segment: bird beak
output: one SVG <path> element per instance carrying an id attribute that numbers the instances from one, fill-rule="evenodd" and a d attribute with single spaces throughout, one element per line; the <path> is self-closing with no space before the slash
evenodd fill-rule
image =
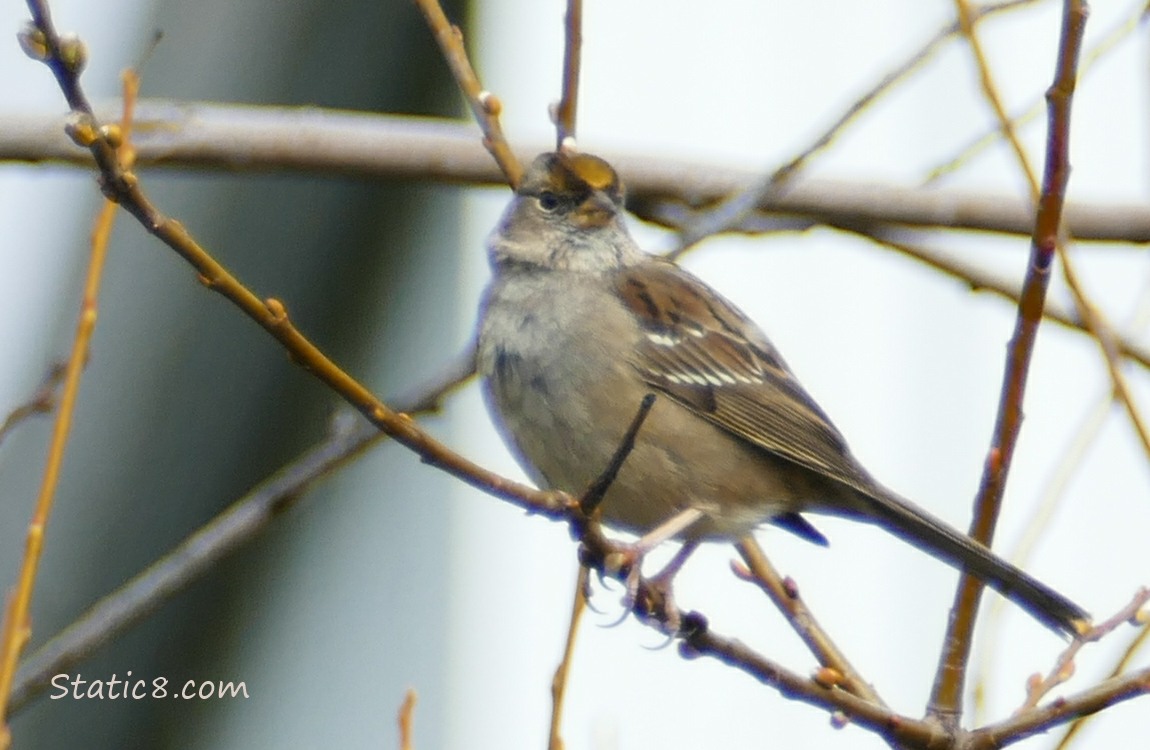
<path id="1" fill-rule="evenodd" d="M 610 196 L 601 191 L 595 191 L 576 208 L 574 215 L 574 222 L 581 228 L 591 228 L 607 226 L 614 218 L 617 211 L 616 205 Z"/>

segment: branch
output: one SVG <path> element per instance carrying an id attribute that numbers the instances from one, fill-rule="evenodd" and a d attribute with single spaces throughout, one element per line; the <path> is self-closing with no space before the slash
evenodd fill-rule
<path id="1" fill-rule="evenodd" d="M 1070 104 L 1076 78 L 1076 67 L 1087 15 L 1081 0 L 1066 0 L 1054 82 L 1048 93 L 1049 123 L 1045 174 L 1032 239 L 1030 260 L 1025 278 L 1014 331 L 1008 350 L 998 413 L 977 497 L 969 535 L 990 548 L 1021 423 L 1022 404 L 1031 357 L 1043 308 L 1056 246 L 1069 172 L 1069 153 Z M 961 713 L 962 695 L 977 609 L 983 586 L 977 578 L 964 572 L 961 576 L 929 705 L 929 713 L 953 725 Z"/>
<path id="2" fill-rule="evenodd" d="M 747 566 L 743 571 L 736 567 L 736 575 L 757 585 L 777 607 L 820 664 L 833 671 L 832 679 L 828 681 L 863 699 L 880 706 L 886 705 L 873 687 L 865 681 L 844 654 L 823 629 L 800 596 L 797 586 L 788 578 L 783 580 L 753 536 L 747 535 L 735 545 Z"/>
<path id="3" fill-rule="evenodd" d="M 552 703 L 548 743 L 548 750 L 566 750 L 561 734 L 563 713 L 570 669 L 573 659 L 578 627 L 588 603 L 587 590 L 589 583 L 589 568 L 579 564 L 573 596 L 572 609 L 568 625 L 563 654 L 553 676 L 551 687 Z"/>
<path id="4" fill-rule="evenodd" d="M 1045 678 L 1035 674 L 1028 682 L 1025 701 L 1018 711 L 1020 713 L 1036 708 L 1040 700 L 1054 688 L 1070 679 L 1075 671 L 1074 660 L 1078 653 L 1086 644 L 1099 641 L 1125 623 L 1138 624 L 1141 611 L 1150 598 L 1150 589 L 1142 588 L 1135 594 L 1130 603 L 1113 616 L 1093 627 L 1076 639 L 1059 655 L 1054 666 Z"/>
<path id="5" fill-rule="evenodd" d="M 10 743 L 7 724 L 8 703 L 20 656 L 31 636 L 30 610 L 37 580 L 44 539 L 53 508 L 83 374 L 89 357 L 90 345 L 98 316 L 99 298 L 112 230 L 118 213 L 112 200 L 104 200 L 91 235 L 89 260 L 70 354 L 64 370 L 62 390 L 36 501 L 26 535 L 25 552 L 16 582 L 5 607 L 3 625 L 0 629 L 0 748 Z M 45 9 L 37 19 L 42 36 L 34 30 L 25 30 L 24 45 L 55 60 L 53 68 L 73 77 L 78 75 L 85 62 L 86 53 L 79 39 L 62 40 L 48 32 L 50 20 Z M 124 104 L 120 125 L 104 129 L 111 158 L 130 164 L 132 159 L 129 141 L 135 96 L 140 84 L 134 73 L 128 71 L 123 74 Z M 70 95 L 82 102 L 78 87 Z"/>
<path id="6" fill-rule="evenodd" d="M 555 111 L 556 137 L 556 150 L 563 150 L 573 146 L 576 139 L 576 126 L 579 82 L 581 65 L 582 31 L 583 5 L 582 0 L 568 0 L 565 22 L 565 40 L 562 91 L 561 99 Z"/>
<path id="7" fill-rule="evenodd" d="M 49 413 L 54 408 L 58 398 L 58 390 L 65 372 L 65 365 L 61 362 L 52 366 L 36 391 L 28 400 L 12 409 L 0 424 L 0 443 L 22 423 L 35 415 Z"/>
<path id="8" fill-rule="evenodd" d="M 925 245 L 904 242 L 894 238 L 894 232 L 889 233 L 866 228 L 860 229 L 845 226 L 837 228 L 866 238 L 882 246 L 902 254 L 965 283 L 975 292 L 989 292 L 1017 304 L 1021 300 L 1022 290 L 1017 284 L 998 274 L 985 270 L 974 264 Z M 1091 334 L 1077 312 L 1069 309 L 1057 301 L 1047 298 L 1044 302 L 1042 313 L 1044 319 L 1080 333 Z M 1128 337 L 1114 334 L 1113 344 L 1120 356 L 1131 360 L 1146 368 L 1150 368 L 1150 350 Z"/>
<path id="9" fill-rule="evenodd" d="M 868 108 L 929 59 L 943 43 L 961 30 L 961 24 L 955 22 L 939 31 L 923 45 L 885 75 L 867 92 L 848 107 L 830 127 L 816 137 L 814 141 L 777 169 L 744 189 L 733 193 L 683 227 L 677 247 L 668 255 L 674 259 L 708 236 L 728 231 L 742 224 L 745 218 L 765 202 L 787 190 L 811 159 L 830 146 L 838 136 Z M 980 9 L 978 13 L 982 17 L 1028 4 L 1034 0 L 1011 0 Z"/>
<path id="10" fill-rule="evenodd" d="M 953 746 L 952 738 L 936 723 L 904 717 L 885 707 L 863 699 L 833 685 L 828 685 L 811 678 L 803 678 L 755 652 L 740 641 L 723 637 L 710 631 L 705 620 L 697 613 L 682 614 L 686 634 L 679 651 L 686 658 L 702 655 L 711 656 L 750 675 L 763 684 L 776 688 L 784 697 L 839 712 L 856 724 L 874 731 L 889 742 L 924 748 Z"/>
<path id="11" fill-rule="evenodd" d="M 414 750 L 414 711 L 418 697 L 415 690 L 409 688 L 406 693 L 397 715 L 397 721 L 399 732 L 399 750 Z"/>
<path id="12" fill-rule="evenodd" d="M 522 177 L 522 166 L 512 151 L 502 131 L 499 119 L 502 107 L 500 100 L 493 94 L 483 88 L 468 59 L 461 30 L 449 23 L 437 0 L 415 0 L 435 37 L 461 91 L 466 98 L 474 116 L 484 135 L 482 143 L 501 169 L 507 182 L 513 189 L 517 187 Z"/>
<path id="13" fill-rule="evenodd" d="M 1022 713 L 1001 722 L 970 732 L 969 747 L 973 750 L 996 750 L 1010 744 L 1044 732 L 1058 725 L 1099 712 L 1111 706 L 1150 692 L 1150 668 L 1146 668 L 1120 677 L 1111 678 L 1072 696 L 1058 699 L 1040 708 Z"/>
<path id="14" fill-rule="evenodd" d="M 167 100 L 143 100 L 137 105 L 135 143 L 138 166 L 186 170 L 190 168 L 244 172 L 289 170 L 324 176 L 430 180 L 455 184 L 506 185 L 506 179 L 479 144 L 481 133 L 473 124 L 455 120 L 346 112 L 309 107 L 267 107 Z M 985 231 L 1029 236 L 1033 229 L 1033 210 L 1015 195 L 945 189 L 926 189 L 848 181 L 809 179 L 765 200 L 731 231 L 755 234 L 783 229 L 800 230 L 825 223 L 869 228 L 884 225 Z M 761 179 L 759 173 L 719 165 L 596 148 L 596 152 L 616 166 L 628 185 L 628 209 L 643 219 L 677 230 L 696 220 L 697 212 Z M 0 115 L 0 160 L 94 165 L 93 157 L 63 134 L 68 118 L 52 115 Z M 1065 207 L 1066 228 L 1080 241 L 1150 243 L 1150 208 L 1143 202 L 1120 203 L 1075 203 Z M 541 140 L 516 151 L 523 161 L 553 145 Z M 118 103 L 112 102 L 95 110 L 99 120 L 114 118 Z"/>
<path id="15" fill-rule="evenodd" d="M 1121 677 L 1132 660 L 1150 640 L 1150 625 L 1145 617 L 1139 617 L 1137 624 L 1142 625 L 1139 633 L 1126 648 L 1108 676 L 1109 679 Z M 1054 750 L 1066 750 L 1077 735 L 1085 726 L 1093 714 L 1079 716 L 1075 719 Z M 1150 678 L 1144 684 L 1145 690 L 1150 690 Z"/>

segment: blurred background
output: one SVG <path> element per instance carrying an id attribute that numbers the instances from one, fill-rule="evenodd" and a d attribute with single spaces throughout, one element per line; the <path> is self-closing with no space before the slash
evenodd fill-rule
<path id="1" fill-rule="evenodd" d="M 323 483 L 255 540 L 74 671 L 89 680 L 123 676 L 245 682 L 247 700 L 38 700 L 13 718 L 15 748 L 397 747 L 395 715 L 407 687 L 418 690 L 417 747 L 545 747 L 552 672 L 561 653 L 577 560 L 566 527 L 527 515 L 428 468 L 400 446 L 385 444 Z M 99 317 L 34 602 L 32 650 L 329 431 L 337 399 L 288 360 L 270 338 L 218 296 L 206 293 L 186 264 L 123 216 L 115 233 Z M 857 237 L 817 227 L 807 231 L 709 239 L 684 261 L 759 322 L 877 478 L 965 529 L 993 424 L 1014 306 Z M 296 324 L 341 365 L 385 398 L 424 383 L 468 344 L 487 271 L 483 242 L 509 195 L 505 189 L 280 173 L 142 170 L 146 190 L 257 294 L 284 299 Z M 954 18 L 950 2 L 587 1 L 579 121 L 580 147 L 768 171 L 792 157 L 882 77 Z M 80 34 L 91 51 L 84 84 L 97 100 L 119 95 L 118 70 L 139 61 L 157 28 L 165 35 L 143 67 L 143 96 L 463 117 L 465 110 L 432 38 L 411 2 L 55 1 L 56 26 Z M 1147 460 L 1122 409 L 1108 407 L 1110 382 L 1095 342 L 1049 325 L 1041 330 L 997 548 L 1015 549 L 1060 469 L 1069 471 L 1058 506 L 1026 568 L 1101 617 L 1118 610 L 1150 576 Z M 878 748 L 884 743 L 710 660 L 687 661 L 630 618 L 614 628 L 621 590 L 599 586 L 577 648 L 564 724 L 568 748 Z M 922 715 L 957 574 L 876 528 L 814 518 L 833 543 L 823 550 L 768 528 L 758 538 L 860 670 L 896 711 Z M 0 415 L 24 401 L 70 346 L 98 195 L 92 174 L 66 166 L 0 163 Z M 994 124 L 967 47 L 953 39 L 813 163 L 809 175 L 911 186 Z M 1087 49 L 1129 20 L 1130 31 L 1084 74 L 1075 102 L 1070 201 L 1133 203 L 1147 200 L 1147 48 L 1135 1 L 1096 0 L 1087 31 Z M 559 97 L 563 0 L 445 2 L 448 15 L 462 25 L 480 77 L 504 101 L 504 125 L 513 143 L 546 143 L 553 137 L 546 107 Z M 802 674 L 816 664 L 758 591 L 729 574 L 730 546 L 708 545 L 678 578 L 679 603 Z M 1064 644 L 1016 608 L 987 595 L 970 687 L 980 720 L 1002 719 L 1021 703 L 1027 675 L 1048 669 Z M 1020 112 L 1048 87 L 1054 68 L 1061 4 L 1034 1 L 979 26 L 1010 112 Z M 40 417 L 0 444 L 0 586 L 15 580 L 52 424 Z M 1087 290 L 1131 341 L 1148 340 L 1134 321 L 1147 300 L 1147 257 L 1132 245 L 1082 244 L 1075 253 Z M 0 114 L 65 111 L 49 71 L 24 57 L 12 37 L 28 17 L 21 2 L 0 9 Z M 427 426 L 462 453 L 509 476 L 522 476 L 494 433 L 473 383 Z M 1020 281 L 1030 245 L 1024 237 L 951 232 L 920 235 L 931 247 Z M 1009 149 L 996 144 L 938 185 L 1024 198 L 1027 190 Z M 1116 706 L 1087 728 L 1080 747 L 1116 747 L 1146 733 L 1144 701 Z M 1129 628 L 1081 655 L 1071 692 L 1101 680 L 1134 634 Z M 1045 130 L 1042 116 L 1021 132 L 1032 159 L 1041 168 Z M 648 249 L 667 250 L 675 238 L 636 221 L 631 228 Z M 1102 427 L 1072 461 L 1068 452 L 1093 413 Z M 1128 369 L 1137 402 L 1150 402 L 1145 370 Z M 1060 731 L 1018 745 L 1052 747 Z M 1050 297 L 1070 300 L 1057 273 Z"/>

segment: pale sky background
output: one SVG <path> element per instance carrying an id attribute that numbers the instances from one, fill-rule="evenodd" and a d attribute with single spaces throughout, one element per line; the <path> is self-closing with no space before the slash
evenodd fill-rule
<path id="1" fill-rule="evenodd" d="M 260 647 L 228 664 L 228 675 L 260 684 L 260 706 L 200 709 L 169 747 L 304 747 L 315 737 L 342 747 L 395 747 L 393 681 L 422 690 L 416 728 L 450 747 L 545 747 L 551 674 L 561 651 L 575 570 L 575 547 L 564 527 L 525 515 L 456 482 L 422 502 L 448 504 L 442 536 L 425 554 L 446 562 L 446 578 L 426 582 L 412 569 L 405 600 L 361 601 L 342 587 L 295 596 L 306 576 L 343 575 L 354 566 L 387 571 L 389 556 L 370 541 L 387 516 L 356 518 L 358 536 L 279 571 L 260 629 Z M 712 238 L 684 262 L 758 321 L 879 480 L 965 529 L 990 435 L 1014 308 L 868 243 L 824 230 L 751 238 Z M 579 122 L 580 147 L 671 156 L 765 171 L 788 159 L 891 68 L 953 17 L 952 3 L 934 0 L 766 2 L 751 0 L 587 0 Z M 709 659 L 685 661 L 654 632 L 629 619 L 617 627 L 619 589 L 599 587 L 580 634 L 563 727 L 571 750 L 650 748 L 878 748 L 886 745 L 859 728 L 831 729 L 828 717 Z M 777 567 L 794 578 L 822 623 L 892 707 L 914 717 L 923 713 L 957 574 L 877 528 L 815 517 L 832 546 L 822 550 L 769 527 L 758 535 Z M 52 337 L 59 309 L 75 309 L 76 251 L 97 201 L 90 180 L 73 171 L 0 166 L 0 296 L 7 312 L 0 319 L 0 412 L 19 402 L 62 349 Z M 1125 604 L 1138 585 L 1150 583 L 1147 461 L 1121 412 L 1114 410 L 1078 470 L 1027 570 L 1103 618 Z M 817 176 L 917 184 L 928 169 L 992 123 L 967 48 L 954 41 L 864 118 L 811 170 Z M 1017 543 L 1078 426 L 1108 392 L 1108 377 L 1093 343 L 1049 325 L 1041 331 L 1026 402 L 1026 417 L 995 547 L 1006 553 Z M 1084 77 L 1074 104 L 1071 200 L 1136 202 L 1147 200 L 1147 50 L 1143 28 Z M 550 139 L 546 110 L 560 88 L 563 3 L 558 0 L 489 0 L 474 4 L 473 53 L 483 80 L 504 102 L 504 126 L 513 141 Z M 677 579 L 680 605 L 705 612 L 714 630 L 739 637 L 795 671 L 808 674 L 816 665 L 763 597 L 729 573 L 732 548 L 708 544 Z M 975 659 L 994 641 L 982 718 L 1003 719 L 1021 702 L 1027 675 L 1048 669 L 1064 644 L 1016 607 L 987 595 Z M 1061 6 L 1048 2 L 986 22 L 982 36 L 1011 112 L 1027 105 L 1051 83 Z M 438 304 L 456 304 L 457 347 L 467 340 L 487 272 L 482 243 L 507 199 L 506 190 L 468 190 L 461 214 L 428 219 L 459 224 L 457 263 L 440 278 Z M 118 68 L 135 59 L 132 0 L 96 4 L 61 0 L 53 4 L 60 27 L 80 31 L 93 53 L 89 90 L 110 95 Z M 1146 255 L 1128 247 L 1085 245 L 1076 252 L 1086 286 L 1114 322 L 1126 324 L 1147 293 Z M 474 385 L 459 395 L 435 430 L 469 456 L 510 476 L 522 476 L 494 433 Z M 386 635 L 394 610 L 409 610 L 427 587 L 443 591 L 447 609 L 428 614 L 447 624 L 443 642 L 422 645 L 443 655 L 442 664 L 388 658 L 405 647 Z M 0 108 L 59 112 L 62 99 L 48 75 L 10 43 L 0 45 Z M 923 240 L 1021 278 L 1029 243 L 1019 238 L 964 234 Z M 943 184 L 1023 197 L 1025 188 L 1008 150 L 994 147 Z M 1145 699 L 1106 712 L 1079 747 L 1129 746 L 1145 733 Z M 397 478 L 372 467 L 336 482 L 345 493 L 417 494 L 428 472 L 413 460 L 395 461 L 408 474 Z M 1082 653 L 1069 693 L 1096 683 L 1134 633 L 1129 629 Z M 1088 26 L 1087 45 L 1135 11 L 1138 3 L 1097 0 Z M 325 649 L 353 651 L 328 661 L 310 655 L 318 614 L 342 614 L 322 621 Z M 1044 117 L 1022 131 L 1033 162 L 1041 170 Z M 652 251 L 669 248 L 672 238 L 632 220 L 637 239 Z M 9 39 L 25 14 L 20 2 L 0 8 L 0 37 Z M 1150 403 L 1145 371 L 1128 369 L 1138 403 Z M 1057 732 L 1016 745 L 1027 749 L 1053 746 Z M 4 528 L 0 547 L 22 541 L 21 531 Z M 31 497 L 9 495 L 0 502 L 31 504 Z M 1050 294 L 1069 299 L 1057 276 Z"/>

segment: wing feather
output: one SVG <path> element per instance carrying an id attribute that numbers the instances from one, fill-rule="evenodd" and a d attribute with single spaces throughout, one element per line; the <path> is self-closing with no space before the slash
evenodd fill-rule
<path id="1" fill-rule="evenodd" d="M 707 287 L 702 281 L 666 261 L 652 259 L 639 267 L 621 269 L 616 286 L 620 298 L 641 321 L 644 336 L 631 362 L 649 384 L 691 408 L 710 421 L 761 448 L 868 494 L 874 493 L 873 482 L 851 455 L 843 437 L 797 380 L 763 332 L 720 295 Z"/>

